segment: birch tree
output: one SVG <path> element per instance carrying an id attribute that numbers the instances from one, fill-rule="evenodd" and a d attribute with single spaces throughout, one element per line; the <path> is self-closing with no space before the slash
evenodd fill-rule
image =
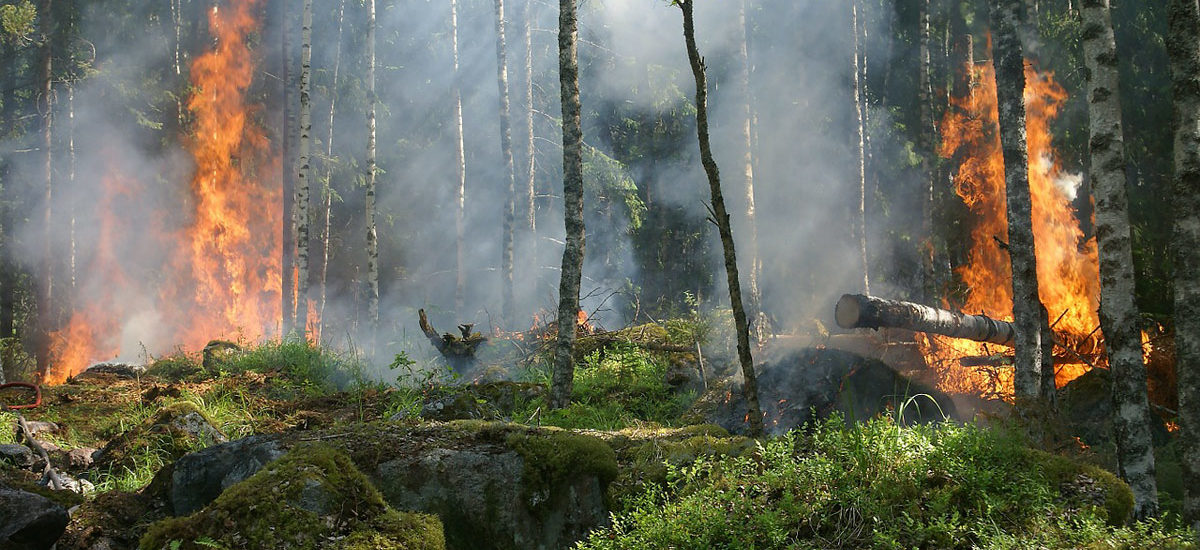
<path id="1" fill-rule="evenodd" d="M 308 301 L 310 241 L 309 237 L 310 217 L 309 207 L 310 197 L 311 110 L 310 94 L 312 29 L 312 0 L 304 0 L 302 13 L 301 46 L 301 67 L 299 92 L 300 102 L 299 122 L 300 126 L 296 203 L 297 219 L 296 245 L 297 253 L 297 296 L 296 331 L 302 338 L 306 337 L 308 326 Z"/>
<path id="2" fill-rule="evenodd" d="M 864 128 L 864 106 L 861 101 L 862 89 L 859 55 L 860 46 L 858 0 L 852 0 L 850 4 L 853 39 L 853 57 L 852 62 L 853 74 L 852 81 L 855 121 L 854 145 L 856 149 L 857 187 L 855 222 L 855 235 L 861 279 L 861 286 L 863 294 L 870 294 L 867 246 L 866 213 L 865 207 L 866 187 Z"/>
<path id="3" fill-rule="evenodd" d="M 1133 262 L 1126 185 L 1126 167 L 1119 97 L 1117 55 L 1108 0 L 1084 0 L 1082 4 L 1084 56 L 1089 75 L 1088 96 L 1090 168 L 1089 179 L 1095 204 L 1095 223 L 1099 257 L 1101 294 L 1099 315 L 1109 361 L 1115 414 L 1113 420 L 1117 444 L 1119 469 L 1135 495 L 1135 517 L 1142 518 L 1156 515 L 1157 497 L 1154 456 L 1150 433 L 1146 372 L 1143 358 L 1135 299 Z"/>
<path id="4" fill-rule="evenodd" d="M 50 360 L 50 333 L 54 327 L 54 290 L 52 237 L 53 219 L 53 140 L 52 91 L 53 37 L 54 22 L 52 12 L 53 0 L 42 0 L 38 13 L 38 26 L 41 42 L 37 63 L 37 105 L 41 126 L 41 149 L 43 165 L 43 197 L 42 218 L 43 228 L 42 257 L 39 272 L 37 303 L 38 310 L 37 319 L 38 325 L 35 355 L 38 380 L 43 380 L 48 373 Z"/>
<path id="5" fill-rule="evenodd" d="M 292 106 L 293 91 L 292 68 L 290 20 L 291 16 L 287 1 L 278 1 L 279 17 L 282 22 L 281 37 L 281 62 L 283 117 L 284 129 L 281 133 L 281 154 L 284 165 L 281 182 L 283 202 L 282 238 L 281 279 L 282 298 L 281 303 L 282 313 L 281 326 L 282 334 L 291 334 L 296 322 L 295 277 L 295 241 L 297 218 L 295 199 L 294 158 L 293 139 L 291 132 L 293 127 L 294 113 Z"/>
<path id="6" fill-rule="evenodd" d="M 1184 519 L 1200 537 L 1200 43 L 1196 38 L 1200 33 L 1200 4 L 1195 0 L 1169 0 L 1167 46 L 1172 76 L 1175 107 L 1175 135 L 1174 146 L 1175 164 L 1174 197 L 1175 219 L 1173 236 L 1175 279 L 1174 299 L 1180 436 L 1179 458 L 1182 466 L 1185 491 L 1183 509 Z"/>
<path id="7" fill-rule="evenodd" d="M 695 38 L 693 10 L 693 0 L 675 0 L 683 13 L 683 30 L 689 60 L 696 86 L 697 131 L 702 163 L 710 186 L 712 214 L 721 238 L 728 287 L 737 335 L 737 349 L 744 380 L 744 392 L 748 410 L 747 417 L 749 433 L 756 437 L 763 434 L 763 419 L 758 400 L 757 384 L 750 347 L 748 322 L 742 298 L 734 243 L 730 221 L 721 189 L 719 170 L 712 153 L 709 138 L 707 106 L 707 85 L 704 62 L 699 53 Z"/>
<path id="8" fill-rule="evenodd" d="M 1014 385 L 1017 400 L 1036 401 L 1042 394 L 1041 382 L 1043 354 L 1041 326 L 1047 321 L 1038 295 L 1037 270 L 1032 229 L 1032 210 L 1028 172 L 1024 98 L 1025 84 L 1023 50 L 1017 32 L 1020 25 L 1021 0 L 1006 0 L 989 3 L 994 39 L 993 63 L 995 67 L 1001 145 L 1004 162 L 1008 227 L 1008 249 L 1012 272 L 1014 322 L 1017 328 Z"/>
<path id="9" fill-rule="evenodd" d="M 514 293 L 513 289 L 515 204 L 515 180 L 511 133 L 510 105 L 503 0 L 495 0 L 497 68 L 497 81 L 499 92 L 500 135 L 502 159 L 504 164 L 503 180 L 506 186 L 502 217 L 502 316 L 506 324 L 514 321 Z"/>
<path id="10" fill-rule="evenodd" d="M 463 118 L 459 61 L 458 34 L 458 15 L 457 0 L 450 0 L 451 16 L 451 40 L 453 64 L 453 80 L 452 89 L 454 106 L 453 111 L 455 135 L 455 185 L 454 189 L 455 203 L 456 253 L 455 302 L 456 311 L 462 313 L 464 306 L 464 299 L 466 284 L 465 255 L 465 191 L 466 169 L 463 127 Z"/>
<path id="11" fill-rule="evenodd" d="M 379 315 L 378 246 L 376 224 L 376 112 L 378 100 L 375 87 L 376 39 L 376 17 L 375 0 L 367 0 L 368 16 L 367 52 L 368 58 L 367 78 L 368 96 L 365 209 L 366 225 L 368 304 L 368 326 L 370 344 L 374 345 L 374 336 L 378 327 Z"/>
<path id="12" fill-rule="evenodd" d="M 754 180 L 754 147 L 752 130 L 753 122 L 752 90 L 750 84 L 751 63 L 749 53 L 749 33 L 746 16 L 748 0 L 740 0 L 738 7 L 738 85 L 742 101 L 738 104 L 742 151 L 741 166 L 747 228 L 747 242 L 749 250 L 748 267 L 748 282 L 750 298 L 750 315 L 753 319 L 753 331 L 758 342 L 764 341 L 768 328 L 765 314 L 762 310 L 761 291 L 759 280 L 761 268 L 759 252 Z"/>
<path id="13" fill-rule="evenodd" d="M 333 182 L 333 150 L 336 108 L 338 97 L 338 83 L 341 57 L 345 7 L 346 0 L 340 0 L 338 12 L 338 26 L 336 46 L 330 89 L 330 103 L 328 121 L 328 132 L 326 140 L 326 170 L 322 201 L 321 260 L 318 272 L 318 303 L 317 307 L 318 319 L 317 332 L 314 336 L 315 341 L 320 342 L 324 324 L 327 293 L 327 284 L 332 216 Z"/>
<path id="14" fill-rule="evenodd" d="M 563 182 L 565 242 L 560 275 L 558 317 L 550 406 L 555 409 L 569 405 L 573 385 L 574 365 L 573 353 L 575 340 L 585 242 L 585 230 L 583 212 L 583 179 L 581 105 L 579 92 L 576 0 L 560 0 L 558 43 L 562 120 Z"/>

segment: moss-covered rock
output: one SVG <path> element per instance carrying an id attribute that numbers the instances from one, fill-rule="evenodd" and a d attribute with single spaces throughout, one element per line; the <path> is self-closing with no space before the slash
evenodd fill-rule
<path id="1" fill-rule="evenodd" d="M 420 413 L 423 418 L 442 421 L 466 419 L 497 420 L 511 419 L 514 410 L 518 410 L 524 405 L 545 395 L 546 391 L 545 385 L 504 381 L 497 381 L 446 387 L 437 394 L 431 395 L 422 406 Z"/>
<path id="2" fill-rule="evenodd" d="M 1079 462 L 1063 456 L 1029 449 L 1028 458 L 1036 470 L 1041 473 L 1052 486 L 1057 487 L 1068 509 L 1093 508 L 1105 518 L 1110 525 L 1124 525 L 1131 516 L 1134 502 L 1131 489 L 1113 473 L 1095 465 Z"/>
<path id="3" fill-rule="evenodd" d="M 246 480 L 229 488 L 201 511 L 186 517 L 167 519 L 153 524 L 142 538 L 139 547 L 146 550 L 170 548 L 174 541 L 179 541 L 183 549 L 200 548 L 203 542 L 215 542 L 227 548 L 251 549 L 338 548 L 414 549 L 431 550 L 445 548 L 440 523 L 433 517 L 395 511 L 386 504 L 380 494 L 345 454 L 324 445 L 299 445 Z"/>
<path id="4" fill-rule="evenodd" d="M 133 470 L 138 456 L 153 451 L 166 461 L 175 460 L 190 452 L 228 441 L 225 435 L 213 425 L 212 421 L 192 402 L 184 401 L 167 406 L 141 424 L 111 440 L 96 456 L 94 466 L 100 470 L 119 471 L 123 469 Z"/>

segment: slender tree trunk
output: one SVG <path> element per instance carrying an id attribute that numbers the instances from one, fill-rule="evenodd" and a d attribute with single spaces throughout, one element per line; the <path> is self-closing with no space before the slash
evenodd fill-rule
<path id="1" fill-rule="evenodd" d="M 312 34 L 312 0 L 304 0 L 302 13 L 301 46 L 301 67 L 299 93 L 300 98 L 299 159 L 297 173 L 296 211 L 298 220 L 296 238 L 297 260 L 297 310 L 296 331 L 303 338 L 307 338 L 308 326 L 309 295 L 310 215 L 310 190 L 311 168 L 310 163 L 311 143 L 311 113 L 310 90 Z"/>
<path id="2" fill-rule="evenodd" d="M 6 158 L 0 161 L 0 272 L 0 338 L 8 338 L 15 335 L 14 319 L 14 310 L 17 300 L 16 290 L 17 278 L 12 260 L 10 240 L 12 213 L 8 206 L 12 190 L 4 190 L 9 184 L 7 177 L 12 172 Z M 3 125 L 0 129 L 0 136 L 7 137 L 13 132 L 16 95 L 16 86 L 7 86 L 0 91 L 3 95 L 2 111 L 0 117 Z M 17 82 L 17 65 L 14 48 L 1 42 L 0 49 L 4 56 L 6 82 Z M 8 355 L 4 354 L 5 363 L 0 365 L 0 369 L 11 369 L 12 365 L 7 362 Z"/>
<path id="3" fill-rule="evenodd" d="M 864 109 L 861 100 L 861 91 L 859 55 L 860 45 L 858 26 L 858 0 L 853 0 L 850 4 L 852 19 L 853 44 L 854 48 L 852 61 L 853 69 L 853 76 L 852 80 L 855 118 L 855 143 L 857 158 L 858 179 L 857 200 L 855 215 L 855 236 L 858 249 L 863 294 L 870 294 L 868 267 L 866 214 L 866 184 L 864 130 Z"/>
<path id="4" fill-rule="evenodd" d="M 1135 502 L 1134 515 L 1139 519 L 1155 516 L 1157 512 L 1157 494 L 1154 456 L 1150 433 L 1146 374 L 1138 324 L 1139 314 L 1136 307 L 1131 239 L 1126 186 L 1126 168 L 1118 85 L 1117 53 L 1108 0 L 1084 0 L 1083 5 L 1083 50 L 1089 75 L 1088 106 L 1090 136 L 1089 140 L 1092 194 L 1095 201 L 1095 225 L 1099 256 L 1101 295 L 1099 314 L 1110 367 L 1115 415 L 1113 421 L 1121 473 L 1134 492 Z"/>
<path id="5" fill-rule="evenodd" d="M 1174 304 L 1175 308 L 1177 372 L 1179 408 L 1179 456 L 1183 472 L 1185 490 L 1183 512 L 1185 522 L 1191 526 L 1200 540 L 1200 45 L 1195 38 L 1200 35 L 1200 6 L 1196 0 L 1169 0 L 1167 45 L 1172 75 L 1175 106 L 1175 190 L 1174 195 L 1175 221 L 1173 239 L 1175 275 Z"/>
<path id="6" fill-rule="evenodd" d="M 44 380 L 49 370 L 50 356 L 50 334 L 54 327 L 55 309 L 53 301 L 54 297 L 52 232 L 53 222 L 53 176 L 52 131 L 53 115 L 52 87 L 53 31 L 52 0 L 42 0 L 39 12 L 39 26 L 42 42 L 39 54 L 37 76 L 38 89 L 37 105 L 41 122 L 41 145 L 43 157 L 44 180 L 42 217 L 43 231 L 42 253 L 38 289 L 38 320 L 37 343 L 35 347 L 35 358 L 39 381 Z"/>
<path id="7" fill-rule="evenodd" d="M 367 262 L 369 346 L 375 346 L 375 336 L 378 329 L 379 311 L 378 248 L 376 224 L 376 111 L 378 100 L 376 93 L 375 71 L 376 57 L 376 11 L 375 0 L 367 0 L 368 8 L 368 34 L 367 38 L 368 56 L 368 70 L 367 77 L 368 91 L 367 138 L 367 166 L 365 199 Z"/>
<path id="8" fill-rule="evenodd" d="M 940 285 L 935 272 L 936 258 L 938 247 L 934 232 L 935 203 L 936 183 L 939 179 L 935 176 L 934 145 L 934 137 L 936 130 L 933 117 L 931 74 L 930 27 L 930 0 L 917 0 L 919 49 L 918 93 L 919 126 L 917 136 L 919 153 L 921 157 L 920 172 L 925 179 L 922 184 L 922 237 L 924 241 L 921 245 L 922 279 L 922 295 L 925 302 L 932 303 L 940 297 Z"/>
<path id="9" fill-rule="evenodd" d="M 583 212 L 583 178 L 581 108 L 579 89 L 578 69 L 576 0 L 560 0 L 558 47 L 562 113 L 563 185 L 565 229 L 565 242 L 560 275 L 557 336 L 550 404 L 552 408 L 561 408 L 569 405 L 573 384 L 574 364 L 573 355 L 585 243 L 585 230 Z"/>
<path id="10" fill-rule="evenodd" d="M 742 299 L 734 243 L 729 216 L 723 198 L 718 167 L 713 157 L 709 141 L 707 103 L 707 86 L 704 61 L 699 54 L 694 35 L 693 0 L 678 0 L 683 13 L 684 36 L 689 60 L 696 84 L 697 131 L 702 163 L 708 179 L 713 212 L 723 246 L 724 262 L 737 335 L 737 350 L 744 378 L 744 389 L 748 410 L 749 433 L 756 437 L 763 434 L 762 414 L 758 399 L 757 384 L 750 347 L 748 322 Z"/>
<path id="11" fill-rule="evenodd" d="M 502 176 L 506 185 L 505 198 L 502 215 L 502 317 L 505 324 L 515 321 L 513 280 L 515 207 L 515 181 L 511 134 L 510 104 L 507 65 L 507 59 L 503 0 L 495 0 L 495 10 L 497 42 L 497 81 L 499 94 L 500 133 L 502 158 L 504 163 L 504 172 Z"/>
<path id="12" fill-rule="evenodd" d="M 321 235 L 321 261 L 318 274 L 319 301 L 317 307 L 318 318 L 317 331 L 314 341 L 321 342 L 324 324 L 327 293 L 327 280 L 330 245 L 333 187 L 333 150 L 336 106 L 338 98 L 338 86 L 341 55 L 345 6 L 346 0 L 339 0 L 338 28 L 334 63 L 332 74 L 327 138 L 326 143 L 326 168 L 325 183 L 323 187 L 322 206 L 323 213 Z"/>
<path id="13" fill-rule="evenodd" d="M 759 282 L 760 268 L 754 180 L 754 160 L 752 92 L 750 84 L 749 29 L 747 25 L 746 14 L 748 0 L 740 0 L 738 7 L 739 51 L 738 80 L 742 101 L 739 105 L 739 116 L 741 125 L 742 157 L 742 179 L 745 201 L 749 252 L 748 256 L 749 314 L 753 320 L 752 325 L 756 342 L 764 342 L 768 331 L 766 316 L 762 309 L 761 290 Z"/>
<path id="14" fill-rule="evenodd" d="M 1025 112 L 1023 97 L 1025 86 L 1022 48 L 1019 38 L 1021 0 L 1008 0 L 990 3 L 995 46 L 993 55 L 999 110 L 999 124 L 1005 171 L 1008 229 L 1008 249 L 1012 270 L 1014 320 L 1017 330 L 1014 385 L 1018 401 L 1036 401 L 1041 395 L 1042 336 L 1041 327 L 1046 321 L 1038 294 L 1037 271 L 1032 230 L 1031 196 L 1028 178 Z"/>
<path id="15" fill-rule="evenodd" d="M 535 204 L 536 154 L 534 124 L 532 27 L 534 16 L 534 0 L 526 0 L 522 21 L 522 29 L 524 37 L 524 71 L 525 135 L 527 139 L 525 145 L 525 184 L 524 195 L 526 226 L 531 244 L 530 261 L 536 261 L 536 209 Z"/>
<path id="16" fill-rule="evenodd" d="M 451 40 L 453 56 L 453 87 L 455 142 L 455 216 L 456 238 L 456 263 L 455 308 L 458 313 L 463 314 L 466 283 L 465 252 L 465 197 L 466 167 L 464 143 L 462 102 L 461 95 L 461 76 L 459 70 L 458 28 L 457 21 L 458 15 L 457 0 L 451 0 Z"/>
<path id="17" fill-rule="evenodd" d="M 295 190 L 294 170 L 295 166 L 292 142 L 293 117 L 292 100 L 293 94 L 292 85 L 290 24 L 291 15 L 288 10 L 289 0 L 278 0 L 280 21 L 282 22 L 281 37 L 281 62 L 283 115 L 284 129 L 281 133 L 281 155 L 283 160 L 282 179 L 283 216 L 282 225 L 282 296 L 281 305 L 282 309 L 281 334 L 286 335 L 291 333 L 296 323 L 295 275 L 295 242 L 297 215 L 295 208 L 294 194 Z"/>

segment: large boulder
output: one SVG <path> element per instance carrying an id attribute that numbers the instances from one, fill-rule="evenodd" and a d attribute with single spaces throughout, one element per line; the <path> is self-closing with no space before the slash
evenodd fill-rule
<path id="1" fill-rule="evenodd" d="M 949 396 L 928 385 L 905 377 L 883 362 L 844 351 L 814 348 L 801 348 L 783 353 L 756 366 L 760 405 L 764 416 L 764 428 L 770 434 L 780 434 L 802 426 L 807 422 L 827 417 L 836 412 L 851 420 L 865 420 L 880 414 L 892 415 L 904 424 L 940 421 L 955 414 L 954 406 Z M 740 379 L 715 384 L 699 399 L 688 416 L 694 423 L 715 423 L 733 433 L 746 433 L 748 414 Z"/>
<path id="2" fill-rule="evenodd" d="M 392 507 L 437 515 L 444 526 L 447 547 L 461 549 L 521 548 L 563 548 L 582 538 L 589 530 L 607 524 L 606 487 L 616 477 L 616 460 L 612 449 L 598 438 L 556 429 L 538 429 L 512 424 L 472 421 L 418 424 L 374 423 L 321 431 L 294 432 L 249 438 L 211 447 L 184 457 L 174 465 L 166 492 L 177 516 L 205 506 L 230 486 L 246 478 L 289 449 L 317 440 L 348 455 Z"/>
<path id="3" fill-rule="evenodd" d="M 69 520 L 69 515 L 63 507 L 47 498 L 36 494 L 0 485 L 0 529 L 0 547 L 9 550 L 40 550 L 52 548 L 64 531 Z"/>
<path id="4" fill-rule="evenodd" d="M 379 493 L 344 453 L 322 444 L 301 444 L 248 478 L 230 487 L 199 511 L 186 517 L 168 518 L 152 525 L 140 541 L 140 548 L 148 550 L 175 548 L 185 550 L 216 545 L 222 548 L 278 550 L 297 548 L 364 550 L 441 550 L 445 547 L 440 522 L 430 515 L 397 512 L 385 503 Z"/>

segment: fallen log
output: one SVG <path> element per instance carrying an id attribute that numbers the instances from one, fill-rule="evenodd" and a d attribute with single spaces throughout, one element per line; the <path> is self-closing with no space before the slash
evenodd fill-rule
<path id="1" fill-rule="evenodd" d="M 838 325 L 843 328 L 899 328 L 1009 346 L 1013 345 L 1016 330 L 1012 323 L 998 320 L 982 315 L 971 315 L 953 312 L 910 302 L 891 300 L 858 294 L 845 294 L 839 300 L 835 308 L 835 315 Z"/>

